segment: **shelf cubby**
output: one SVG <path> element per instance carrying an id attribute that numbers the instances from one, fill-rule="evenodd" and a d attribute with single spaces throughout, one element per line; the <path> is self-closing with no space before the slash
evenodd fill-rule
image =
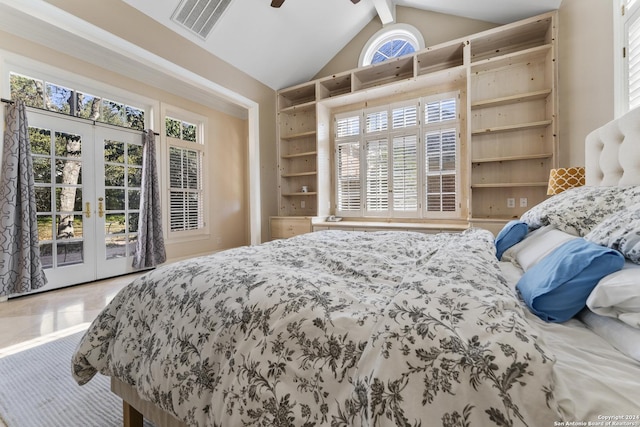
<path id="1" fill-rule="evenodd" d="M 530 19 L 522 22 L 505 25 L 496 29 L 483 32 L 471 37 L 470 40 L 471 48 L 470 55 L 472 63 L 480 61 L 508 55 L 512 53 L 519 53 L 543 45 L 551 45 L 555 40 L 555 28 L 553 16 L 547 16 L 540 19 Z"/>
<path id="2" fill-rule="evenodd" d="M 300 152 L 292 154 L 285 154 L 281 155 L 282 160 L 283 159 L 291 159 L 303 157 L 313 157 L 317 155 L 317 151 L 309 151 L 307 152 Z"/>
<path id="3" fill-rule="evenodd" d="M 531 101 L 546 99 L 552 92 L 551 88 L 531 92 L 514 94 L 512 95 L 489 99 L 478 100 L 471 103 L 471 110 L 477 109 L 509 105 Z"/>
<path id="4" fill-rule="evenodd" d="M 297 106 L 303 106 L 306 104 L 313 104 L 316 100 L 316 87 L 315 82 L 309 82 L 289 88 L 283 90 L 278 93 L 278 107 L 280 111 Z"/>
<path id="5" fill-rule="evenodd" d="M 540 121 L 527 123 L 518 123 L 514 124 L 473 130 L 471 135 L 475 135 L 491 133 L 510 132 L 526 130 L 542 128 L 545 128 L 552 124 L 553 120 L 544 120 Z"/>
<path id="6" fill-rule="evenodd" d="M 464 43 L 448 44 L 427 48 L 416 55 L 416 66 L 417 68 L 416 75 L 423 75 L 460 66 L 464 64 Z"/>
<path id="7" fill-rule="evenodd" d="M 327 78 L 322 79 L 318 82 L 319 86 L 319 90 L 318 99 L 324 99 L 332 97 L 351 93 L 352 89 L 352 73 L 348 72 L 331 76 Z"/>
<path id="8" fill-rule="evenodd" d="M 356 91 L 378 86 L 385 85 L 408 79 L 414 77 L 414 55 L 406 55 L 398 58 L 388 60 L 384 62 L 364 67 L 353 72 L 353 90 Z"/>

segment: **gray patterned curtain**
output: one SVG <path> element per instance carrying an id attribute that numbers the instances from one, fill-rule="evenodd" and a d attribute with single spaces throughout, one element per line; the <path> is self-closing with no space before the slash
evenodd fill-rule
<path id="1" fill-rule="evenodd" d="M 139 233 L 132 265 L 136 268 L 148 268 L 164 262 L 166 258 L 162 227 L 159 184 L 158 180 L 155 141 L 155 135 L 153 131 L 147 130 L 144 135 L 143 144 L 142 184 L 140 204 L 139 227 Z"/>
<path id="2" fill-rule="evenodd" d="M 29 292 L 44 286 L 47 282 L 40 259 L 33 168 L 25 104 L 19 100 L 7 106 L 0 184 L 0 296 Z"/>

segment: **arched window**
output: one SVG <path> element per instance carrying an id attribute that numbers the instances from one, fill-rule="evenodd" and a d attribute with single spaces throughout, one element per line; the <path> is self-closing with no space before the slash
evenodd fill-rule
<path id="1" fill-rule="evenodd" d="M 359 66 L 364 66 L 377 63 L 382 62 L 388 59 L 397 57 L 417 51 L 425 47 L 422 35 L 415 27 L 407 24 L 395 24 L 383 28 L 375 34 L 367 43 L 362 51 L 359 61 Z"/>

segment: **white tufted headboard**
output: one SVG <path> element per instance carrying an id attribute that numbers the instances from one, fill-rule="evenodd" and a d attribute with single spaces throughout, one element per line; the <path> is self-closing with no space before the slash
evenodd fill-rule
<path id="1" fill-rule="evenodd" d="M 594 130 L 585 138 L 585 165 L 586 185 L 595 186 L 640 185 L 640 107 L 628 112 L 624 115 Z"/>

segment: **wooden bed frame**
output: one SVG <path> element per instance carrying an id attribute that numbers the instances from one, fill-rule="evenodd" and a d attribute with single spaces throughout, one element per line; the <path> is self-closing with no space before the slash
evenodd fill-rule
<path id="1" fill-rule="evenodd" d="M 640 108 L 637 108 L 595 130 L 588 135 L 585 142 L 585 165 L 587 185 L 594 186 L 640 185 Z M 143 417 L 153 422 L 156 427 L 187 427 L 185 423 L 176 419 L 173 415 L 159 408 L 154 404 L 141 398 L 134 388 L 112 377 L 111 382 L 111 390 L 117 395 L 123 399 L 123 418 L 125 427 L 143 427 Z"/>
<path id="2" fill-rule="evenodd" d="M 123 399 L 123 423 L 124 427 L 143 427 L 143 419 L 145 418 L 154 423 L 155 427 L 187 427 L 187 424 L 177 419 L 171 414 L 159 408 L 154 404 L 141 398 L 133 387 L 113 377 L 111 379 L 111 391 Z"/>

